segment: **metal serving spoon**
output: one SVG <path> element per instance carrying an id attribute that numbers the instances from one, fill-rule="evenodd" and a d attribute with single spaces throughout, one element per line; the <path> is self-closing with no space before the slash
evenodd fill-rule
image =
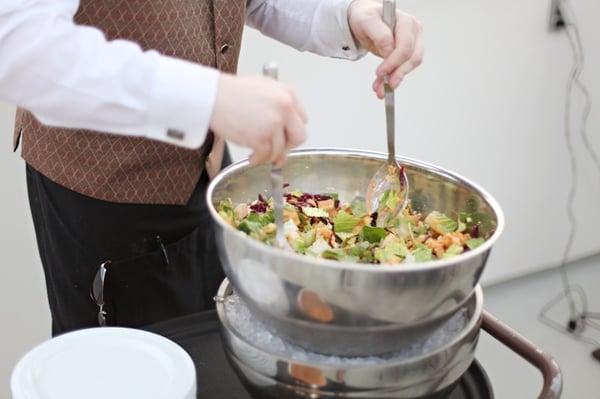
<path id="1" fill-rule="evenodd" d="M 276 236 L 275 241 L 278 248 L 291 250 L 291 249 L 287 240 L 285 237 L 283 214 L 284 203 L 283 198 L 283 184 L 282 169 L 272 164 L 271 169 L 271 193 L 273 200 L 273 204 L 275 217 L 276 231 Z M 263 75 L 274 79 L 278 79 L 278 68 L 277 64 L 271 62 L 263 65 Z"/>
<path id="2" fill-rule="evenodd" d="M 408 180 L 406 175 L 404 166 L 398 164 L 395 157 L 395 108 L 394 91 L 389 84 L 388 75 L 384 79 L 385 105 L 388 149 L 388 159 L 385 165 L 379 168 L 368 184 L 366 196 L 366 203 L 369 213 L 379 212 L 377 216 L 376 226 L 384 226 L 388 220 L 401 212 L 406 207 L 408 200 Z M 386 24 L 395 32 L 396 20 L 396 5 L 395 0 L 383 0 L 383 18 Z M 396 193 L 400 201 L 385 201 L 392 206 L 379 209 L 380 201 L 386 192 L 391 190 L 392 193 Z"/>

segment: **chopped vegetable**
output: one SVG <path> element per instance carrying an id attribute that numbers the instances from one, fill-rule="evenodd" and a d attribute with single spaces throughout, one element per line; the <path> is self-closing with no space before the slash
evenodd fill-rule
<path id="1" fill-rule="evenodd" d="M 305 215 L 311 217 L 329 217 L 329 214 L 325 211 L 321 209 L 312 207 L 303 207 L 302 210 Z"/>
<path id="2" fill-rule="evenodd" d="M 250 213 L 246 218 L 247 221 L 259 223 L 262 226 L 264 226 L 275 221 L 274 213 L 273 209 L 269 211 L 261 214 L 257 213 Z"/>
<path id="3" fill-rule="evenodd" d="M 355 233 L 350 233 L 340 232 L 336 232 L 336 236 L 344 242 L 345 241 L 352 238 L 356 237 L 358 235 Z"/>
<path id="4" fill-rule="evenodd" d="M 468 240 L 466 242 L 467 247 L 472 250 L 482 245 L 485 241 L 483 238 L 476 238 Z"/>
<path id="5" fill-rule="evenodd" d="M 256 232 L 262 227 L 260 224 L 246 220 L 244 220 L 238 225 L 238 229 L 249 235 L 254 232 Z"/>
<path id="6" fill-rule="evenodd" d="M 384 240 L 379 248 L 374 249 L 374 257 L 381 263 L 399 263 L 405 258 L 410 255 L 409 250 L 401 239 L 390 233 Z"/>
<path id="7" fill-rule="evenodd" d="M 439 234 L 445 234 L 456 231 L 458 224 L 457 222 L 451 219 L 444 214 L 436 211 L 432 211 L 425 219 L 425 223 L 433 230 Z"/>
<path id="8" fill-rule="evenodd" d="M 224 219 L 230 224 L 235 225 L 234 221 L 235 217 L 234 210 L 231 199 L 227 199 L 220 201 L 218 208 L 218 212 L 220 216 Z"/>
<path id="9" fill-rule="evenodd" d="M 458 255 L 464 252 L 464 248 L 462 245 L 456 244 L 452 244 L 445 252 L 442 256 L 442 258 L 450 258 Z"/>
<path id="10" fill-rule="evenodd" d="M 330 250 L 331 248 L 328 243 L 328 242 L 323 239 L 324 238 L 318 238 L 312 245 L 306 249 L 306 253 L 317 257 L 323 254 L 323 252 Z"/>
<path id="11" fill-rule="evenodd" d="M 334 200 L 330 198 L 330 199 L 319 201 L 317 201 L 318 208 L 327 211 L 325 212 L 329 212 L 335 209 L 335 202 Z"/>
<path id="12" fill-rule="evenodd" d="M 401 200 L 399 196 L 397 191 L 391 189 L 385 191 L 381 196 L 379 203 L 380 208 L 384 207 L 390 210 L 396 209 L 400 203 Z"/>
<path id="13" fill-rule="evenodd" d="M 398 205 L 398 195 L 393 192 L 387 192 L 382 196 L 378 210 L 372 214 L 368 214 L 364 198 L 356 198 L 349 203 L 341 202 L 336 193 L 313 194 L 293 191 L 285 194 L 284 215 L 284 233 L 292 249 L 297 253 L 336 261 L 385 264 L 399 264 L 403 262 L 426 262 L 431 260 L 451 258 L 482 245 L 495 226 L 491 217 L 481 213 L 458 213 L 455 220 L 437 211 L 424 215 L 414 210 L 410 202 L 399 215 L 391 215 L 390 210 Z M 260 195 L 254 201 L 234 205 L 228 198 L 218 204 L 218 213 L 229 224 L 253 238 L 270 245 L 274 244 L 276 227 L 274 221 L 273 201 Z"/>
<path id="14" fill-rule="evenodd" d="M 337 248 L 335 249 L 326 250 L 322 253 L 322 257 L 326 259 L 336 260 L 340 261 L 344 261 L 355 262 L 359 260 L 359 258 L 355 256 L 348 255 L 346 249 Z"/>
<path id="15" fill-rule="evenodd" d="M 401 199 L 397 190 L 393 189 L 389 189 L 382 194 L 379 199 L 379 203 L 377 211 L 378 216 L 375 221 L 377 226 L 382 227 L 388 226 L 394 224 L 395 217 L 397 217 L 398 208 L 401 202 Z"/>
<path id="16" fill-rule="evenodd" d="M 414 257 L 417 262 L 424 262 L 429 261 L 433 259 L 433 255 L 431 249 L 426 246 L 422 244 L 417 244 L 416 249 L 412 254 L 413 258 Z"/>
<path id="17" fill-rule="evenodd" d="M 336 216 L 333 220 L 334 226 L 334 231 L 337 233 L 351 233 L 357 225 L 360 219 L 342 210 L 338 212 Z"/>
<path id="18" fill-rule="evenodd" d="M 381 241 L 385 237 L 386 233 L 385 229 L 381 227 L 364 226 L 362 230 L 361 235 L 362 239 L 371 243 L 377 243 Z"/>

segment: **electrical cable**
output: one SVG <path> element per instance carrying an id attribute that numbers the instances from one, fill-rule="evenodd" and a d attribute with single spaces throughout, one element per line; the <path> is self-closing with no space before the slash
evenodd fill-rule
<path id="1" fill-rule="evenodd" d="M 564 131 L 570 163 L 571 185 L 568 193 L 567 206 L 567 215 L 570 227 L 568 236 L 560 266 L 561 276 L 565 290 L 567 300 L 569 304 L 570 315 L 574 318 L 576 311 L 574 301 L 569 290 L 570 285 L 566 267 L 568 259 L 577 231 L 577 220 L 574 211 L 574 203 L 578 187 L 578 181 L 577 162 L 571 137 L 571 104 L 573 84 L 579 69 L 579 58 L 576 53 L 575 47 L 572 46 L 574 61 L 567 84 L 567 93 L 565 103 L 565 110 Z"/>
<path id="2" fill-rule="evenodd" d="M 567 35 L 573 50 L 578 52 L 579 63 L 580 67 L 578 73 L 576 74 L 574 83 L 581 92 L 585 100 L 580 129 L 580 135 L 585 148 L 597 169 L 600 173 L 600 158 L 591 143 L 586 129 L 587 123 L 592 107 L 592 103 L 591 96 L 587 87 L 581 82 L 580 77 L 585 61 L 585 55 L 583 48 L 580 31 L 580 30 L 573 16 L 566 21 L 566 27 L 572 29 L 572 35 L 567 29 Z M 571 5 L 568 1 L 561 2 L 568 8 L 571 15 L 574 15 Z"/>
<path id="3" fill-rule="evenodd" d="M 574 204 L 578 189 L 578 165 L 572 140 L 572 100 L 575 89 L 579 90 L 584 98 L 584 105 L 581 115 L 579 132 L 586 151 L 600 173 L 600 158 L 590 142 L 586 129 L 588 120 L 592 107 L 592 101 L 588 88 L 580 79 L 585 60 L 581 37 L 578 25 L 575 21 L 574 14 L 568 0 L 561 0 L 558 5 L 565 23 L 565 30 L 573 56 L 573 63 L 567 83 L 565 105 L 564 134 L 569 156 L 571 182 L 567 202 L 567 215 L 569 223 L 569 231 L 561 262 L 559 266 L 563 291 L 545 304 L 540 311 L 538 317 L 541 322 L 550 327 L 579 341 L 599 347 L 600 343 L 592 338 L 581 335 L 587 326 L 595 330 L 600 330 L 600 324 L 595 323 L 593 319 L 600 319 L 600 313 L 588 312 L 588 305 L 587 296 L 582 286 L 570 284 L 568 273 L 568 261 L 577 231 L 577 220 L 574 210 Z M 548 317 L 548 312 L 564 298 L 567 302 L 569 309 L 569 318 L 567 326 Z M 579 312 L 575 299 L 574 294 L 579 295 L 580 307 Z M 571 18 L 564 18 L 564 12 L 568 9 L 571 13 Z"/>

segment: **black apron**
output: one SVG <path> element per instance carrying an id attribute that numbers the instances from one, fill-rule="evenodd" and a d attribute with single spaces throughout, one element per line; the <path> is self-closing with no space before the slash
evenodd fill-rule
<path id="1" fill-rule="evenodd" d="M 204 171 L 188 204 L 183 206 L 110 203 L 84 196 L 56 184 L 28 165 L 27 170 L 28 193 L 39 251 L 45 275 L 49 303 L 52 316 L 52 336 L 70 331 L 99 325 L 98 317 L 99 307 L 89 291 L 101 265 L 107 265 L 103 288 L 104 311 L 106 315 L 106 324 L 110 326 L 139 327 L 163 320 L 213 308 L 214 304 L 212 299 L 224 277 L 217 253 L 213 224 L 206 205 L 205 194 L 209 179 Z M 231 161 L 226 152 L 224 166 Z"/>

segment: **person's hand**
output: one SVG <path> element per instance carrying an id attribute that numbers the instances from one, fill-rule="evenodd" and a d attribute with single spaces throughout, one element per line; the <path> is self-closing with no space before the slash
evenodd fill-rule
<path id="1" fill-rule="evenodd" d="M 376 71 L 376 78 L 373 84 L 373 89 L 379 98 L 383 98 L 384 94 L 383 82 L 385 76 L 389 74 L 389 83 L 391 87 L 396 88 L 408 73 L 421 64 L 424 52 L 422 26 L 416 18 L 399 10 L 396 14 L 396 27 L 394 35 L 382 19 L 382 1 L 370 0 L 354 0 L 350 5 L 348 11 L 348 19 L 350 28 L 354 37 L 361 47 L 384 59 Z"/>
<path id="2" fill-rule="evenodd" d="M 307 119 L 306 113 L 298 102 L 290 88 L 273 79 L 264 77 L 239 77 L 222 73 L 219 80 L 219 85 L 210 125 L 211 130 L 217 135 L 236 144 L 252 149 L 253 153 L 250 158 L 251 164 L 257 164 L 271 162 L 281 167 L 286 158 L 288 150 L 298 146 L 304 142 L 306 137 L 305 126 Z"/>

